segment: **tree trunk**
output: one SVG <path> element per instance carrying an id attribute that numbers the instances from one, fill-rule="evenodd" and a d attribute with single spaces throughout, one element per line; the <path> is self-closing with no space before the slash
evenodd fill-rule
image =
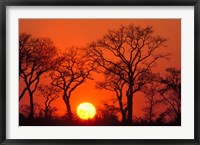
<path id="1" fill-rule="evenodd" d="M 67 98 L 65 102 L 67 109 L 68 116 L 70 120 L 72 119 L 72 115 L 71 108 L 69 101 L 69 98 Z"/>
<path id="2" fill-rule="evenodd" d="M 19 99 L 19 103 L 20 102 L 24 95 L 27 89 L 28 88 L 25 88 L 20 95 Z"/>
<path id="3" fill-rule="evenodd" d="M 131 83 L 129 87 L 128 96 L 127 95 L 128 99 L 127 97 L 128 105 L 128 114 L 127 123 L 128 125 L 132 125 L 132 116 L 133 112 L 132 114 L 133 100 L 133 96 L 132 83 Z"/>
<path id="4" fill-rule="evenodd" d="M 177 124 L 181 125 L 181 113 L 179 111 L 177 114 Z"/>
<path id="5" fill-rule="evenodd" d="M 64 93 L 63 98 L 64 101 L 66 105 L 68 118 L 69 119 L 71 120 L 72 119 L 72 115 L 71 108 L 69 100 L 70 97 L 65 94 L 67 93 Z"/>
<path id="6" fill-rule="evenodd" d="M 33 99 L 33 95 L 30 89 L 28 89 L 29 94 L 30 98 L 30 106 L 29 119 L 33 119 L 34 115 L 34 106 Z"/>
<path id="7" fill-rule="evenodd" d="M 120 110 L 122 117 L 122 124 L 125 124 L 126 120 L 126 112 L 123 108 L 122 99 L 121 98 L 123 97 L 119 96 L 118 95 L 119 107 L 120 105 Z"/>
<path id="8" fill-rule="evenodd" d="M 128 116 L 127 123 L 128 125 L 132 125 L 132 102 L 133 98 L 132 100 L 132 95 L 129 95 L 128 98 Z"/>
<path id="9" fill-rule="evenodd" d="M 152 103 L 150 107 L 149 122 L 151 126 L 152 123 Z"/>
<path id="10" fill-rule="evenodd" d="M 122 116 L 122 124 L 125 124 L 126 122 L 126 113 L 127 112 L 123 111 Z"/>
<path id="11" fill-rule="evenodd" d="M 45 119 L 48 120 L 48 113 L 49 111 L 47 107 L 46 106 L 45 113 Z"/>
<path id="12" fill-rule="evenodd" d="M 127 98 L 128 104 L 127 102 L 128 106 L 127 105 L 128 109 L 128 114 L 127 123 L 128 125 L 132 125 L 132 116 L 133 112 L 132 114 L 133 110 L 132 112 L 133 104 L 133 87 L 132 89 L 133 85 L 133 82 L 132 77 L 133 77 L 131 73 L 130 72 L 129 81 L 129 85 L 127 97 L 129 98 Z"/>

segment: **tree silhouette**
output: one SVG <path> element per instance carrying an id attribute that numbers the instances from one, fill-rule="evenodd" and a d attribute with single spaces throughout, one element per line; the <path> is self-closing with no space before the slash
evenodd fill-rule
<path id="1" fill-rule="evenodd" d="M 160 77 L 159 82 L 160 80 L 161 86 L 159 92 L 160 94 L 163 98 L 168 105 L 169 103 L 169 105 L 173 111 L 175 115 L 175 119 L 180 123 L 181 119 L 181 70 L 179 69 L 174 68 L 170 67 L 171 68 L 167 68 L 166 71 L 168 73 L 167 76 L 163 77 Z"/>
<path id="2" fill-rule="evenodd" d="M 53 109 L 51 106 L 52 102 L 58 98 L 59 98 L 60 93 L 60 89 L 56 88 L 52 86 L 46 85 L 40 85 L 38 88 L 38 89 L 41 93 L 42 95 L 45 99 L 44 106 L 45 104 L 45 109 L 43 110 L 45 114 L 45 119 L 48 120 L 51 118 L 53 112 L 52 108 Z"/>
<path id="3" fill-rule="evenodd" d="M 146 93 L 145 94 L 146 101 L 146 105 L 143 109 L 143 111 L 146 113 L 144 114 L 150 125 L 151 124 L 153 123 L 153 119 L 156 115 L 156 114 L 155 110 L 158 105 L 163 102 L 163 99 L 158 96 L 158 92 L 157 92 L 160 85 L 159 83 L 155 82 L 152 81 L 151 84 L 144 85 L 146 86 L 144 88 L 143 86 L 142 92 Z"/>
<path id="4" fill-rule="evenodd" d="M 162 54 L 156 50 L 164 46 L 165 46 L 166 39 L 160 36 L 155 36 L 154 33 L 153 28 L 149 26 L 143 28 L 139 26 L 130 25 L 126 26 L 122 26 L 117 30 L 109 30 L 106 35 L 103 36 L 103 38 L 91 43 L 88 47 L 87 51 L 89 56 L 93 59 L 95 65 L 99 66 L 101 70 L 109 71 L 113 75 L 117 76 L 124 81 L 128 89 L 126 91 L 128 114 L 127 122 L 130 126 L 132 124 L 132 120 L 133 110 L 132 112 L 133 104 L 133 97 L 135 93 L 139 91 L 146 82 L 145 81 L 149 78 L 144 78 L 145 74 L 147 76 L 151 67 L 155 64 L 158 59 L 162 58 L 166 58 L 169 54 Z"/>
<path id="5" fill-rule="evenodd" d="M 20 95 L 19 99 L 20 101 L 25 94 L 27 90 L 28 93 L 30 98 L 30 110 L 29 117 L 33 119 L 34 114 L 34 110 L 33 112 L 34 107 L 33 96 L 39 83 L 41 76 L 41 75 L 50 70 L 53 69 L 56 64 L 55 57 L 57 53 L 56 48 L 51 40 L 47 38 L 33 38 L 30 34 L 22 33 L 19 37 L 19 73 L 20 81 L 24 81 L 25 87 Z"/>
<path id="6" fill-rule="evenodd" d="M 105 102 L 105 101 L 102 102 L 103 106 L 104 107 L 99 109 L 97 115 L 98 113 L 98 120 L 100 119 L 103 124 L 106 125 L 110 125 L 119 124 L 118 117 L 118 113 L 120 110 L 118 107 L 117 108 L 115 103 L 118 101 L 115 99 L 110 99 L 111 103 L 108 103 L 108 101 Z"/>
<path id="7" fill-rule="evenodd" d="M 24 73 L 28 68 L 28 62 L 29 62 L 31 58 L 30 57 L 31 51 L 30 53 L 31 49 L 29 48 L 29 44 L 28 46 L 30 40 L 32 36 L 31 35 L 26 33 L 22 33 L 21 35 L 20 33 L 19 40 L 19 76 L 23 75 L 23 71 Z M 27 87 L 25 87 L 19 97 L 19 100 L 21 100 L 27 90 Z"/>
<path id="8" fill-rule="evenodd" d="M 22 33 L 21 35 L 20 33 L 19 40 L 19 65 L 20 63 L 19 68 L 19 75 L 21 75 L 27 68 L 28 70 L 28 61 L 30 58 L 29 53 L 30 55 L 30 50 L 28 44 L 28 40 L 29 42 L 32 36 L 31 35 L 26 33 Z"/>
<path id="9" fill-rule="evenodd" d="M 126 122 L 126 115 L 127 111 L 128 107 L 127 109 L 127 104 L 124 104 L 123 99 L 124 95 L 123 97 L 124 86 L 125 88 L 125 82 L 119 77 L 115 75 L 114 75 L 108 71 L 105 71 L 104 74 L 105 77 L 104 81 L 98 82 L 97 83 L 97 88 L 102 89 L 103 89 L 115 92 L 119 106 L 120 111 L 122 118 L 122 124 L 125 124 Z M 105 106 L 106 106 L 105 102 L 104 105 Z"/>
<path id="10" fill-rule="evenodd" d="M 31 109 L 29 105 L 23 104 L 24 105 L 20 105 L 19 110 L 20 114 L 23 114 L 24 117 L 28 118 L 30 113 L 30 109 Z M 37 113 L 36 112 L 40 110 L 41 110 L 41 108 L 40 104 L 36 103 L 34 103 L 34 105 L 32 106 L 34 106 L 33 110 L 34 114 L 33 112 L 34 116 L 35 118 L 37 115 Z"/>
<path id="11" fill-rule="evenodd" d="M 79 48 L 70 48 L 66 50 L 66 51 L 61 57 L 61 63 L 56 69 L 56 71 L 54 71 L 50 74 L 52 81 L 52 85 L 57 87 L 62 90 L 63 95 L 62 96 L 63 99 L 66 105 L 67 111 L 67 112 L 69 119 L 72 119 L 72 113 L 70 103 L 70 98 L 73 91 L 79 86 L 87 80 L 85 79 L 91 79 L 91 72 L 93 71 L 93 67 L 91 65 L 90 61 L 86 55 L 82 53 L 77 49 Z"/>

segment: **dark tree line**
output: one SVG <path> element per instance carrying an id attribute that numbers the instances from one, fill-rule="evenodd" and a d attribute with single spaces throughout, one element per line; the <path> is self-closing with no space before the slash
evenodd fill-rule
<path id="1" fill-rule="evenodd" d="M 143 87 L 142 92 L 145 93 L 146 103 L 145 101 L 146 105 L 143 110 L 145 112 L 144 116 L 145 114 L 145 119 L 147 120 L 149 124 L 152 124 L 153 122 L 153 118 L 156 116 L 157 112 L 155 110 L 158 106 L 163 100 L 158 96 L 156 95 L 158 94 L 157 90 L 160 84 L 157 83 L 152 81 L 151 84 L 148 84 Z"/>
<path id="2" fill-rule="evenodd" d="M 154 74 L 153 80 L 150 84 L 146 84 L 142 89 L 142 92 L 146 94 L 146 104 L 147 104 L 144 108 L 145 116 L 149 123 L 150 124 L 152 124 L 154 118 L 155 121 L 156 119 L 156 115 L 158 116 L 157 118 L 162 117 L 169 116 L 175 123 L 180 124 L 181 120 L 181 73 L 180 69 L 178 69 L 170 67 L 166 69 L 166 73 L 163 77 L 159 74 Z M 166 107 L 165 111 L 157 113 L 156 108 L 158 112 L 159 105 L 164 106 Z"/>
<path id="3" fill-rule="evenodd" d="M 160 81 L 161 85 L 158 91 L 159 93 L 162 97 L 165 103 L 169 105 L 170 106 L 169 109 L 171 115 L 174 116 L 175 120 L 177 120 L 177 122 L 181 122 L 181 70 L 179 69 L 172 68 L 168 68 L 166 69 L 167 75 L 164 77 L 160 77 Z"/>
<path id="4" fill-rule="evenodd" d="M 167 51 L 166 42 L 167 42 L 165 38 L 156 34 L 151 26 L 143 27 L 131 25 L 125 25 L 116 30 L 109 30 L 102 38 L 90 43 L 84 48 L 67 48 L 63 53 L 59 53 L 52 40 L 45 38 L 37 38 L 25 33 L 20 34 L 19 39 L 19 78 L 25 85 L 19 97 L 19 102 L 27 92 L 30 99 L 30 107 L 29 118 L 33 118 L 34 114 L 34 99 L 35 91 L 39 90 L 41 94 L 45 99 L 43 112 L 44 111 L 46 120 L 50 118 L 51 103 L 61 95 L 66 107 L 67 116 L 69 120 L 73 120 L 70 99 L 74 91 L 75 90 L 89 79 L 93 80 L 92 75 L 95 72 L 104 76 L 103 80 L 97 81 L 96 88 L 111 91 L 115 94 L 117 105 L 104 103 L 105 110 L 101 111 L 101 117 L 105 118 L 109 118 L 109 115 L 103 115 L 104 114 L 110 114 L 111 118 L 116 119 L 116 112 L 120 112 L 122 120 L 121 123 L 124 125 L 132 125 L 133 121 L 133 106 L 134 104 L 133 99 L 137 92 L 143 92 L 147 101 L 143 111 L 146 119 L 151 125 L 158 115 L 156 109 L 161 104 L 166 105 L 167 111 L 171 113 L 175 120 L 181 121 L 181 81 L 180 70 L 173 68 L 166 69 L 167 74 L 163 75 L 153 71 L 153 67 L 158 63 L 160 59 L 168 59 L 171 55 Z M 50 81 L 48 85 L 39 85 L 42 76 L 48 77 Z"/>

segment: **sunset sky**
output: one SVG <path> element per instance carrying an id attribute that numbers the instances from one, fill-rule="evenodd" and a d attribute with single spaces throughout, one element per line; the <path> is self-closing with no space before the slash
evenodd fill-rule
<path id="1" fill-rule="evenodd" d="M 118 29 L 122 25 L 126 25 L 133 24 L 137 26 L 139 25 L 143 27 L 148 26 L 152 26 L 155 31 L 154 34 L 159 35 L 167 39 L 167 47 L 161 50 L 164 52 L 172 54 L 170 60 L 162 60 L 157 62 L 157 64 L 153 70 L 162 74 L 164 74 L 165 68 L 172 67 L 181 68 L 181 19 L 19 19 L 19 33 L 29 33 L 33 35 L 33 37 L 47 37 L 53 40 L 56 47 L 60 50 L 73 46 L 84 46 L 88 43 L 102 37 L 106 33 L 108 29 Z M 72 94 L 70 99 L 72 110 L 75 113 L 77 107 L 80 103 L 85 102 L 91 102 L 98 110 L 98 106 L 101 106 L 103 100 L 107 100 L 111 98 L 110 96 L 115 96 L 112 92 L 107 91 L 99 90 L 95 88 L 95 81 L 91 80 L 87 80 L 87 81 L 76 89 Z M 142 109 L 144 106 L 145 98 L 141 93 L 137 93 L 133 98 L 133 115 L 139 117 L 143 115 Z M 61 116 L 66 112 L 66 108 L 61 96 L 52 105 L 58 107 L 58 112 Z M 42 105 L 44 101 L 43 97 L 39 96 L 37 91 L 34 97 L 34 102 L 38 103 Z M 21 100 L 20 104 L 28 104 L 29 100 L 28 94 Z M 20 91 L 24 87 L 23 83 L 20 83 Z M 97 80 L 104 79 L 97 76 Z"/>

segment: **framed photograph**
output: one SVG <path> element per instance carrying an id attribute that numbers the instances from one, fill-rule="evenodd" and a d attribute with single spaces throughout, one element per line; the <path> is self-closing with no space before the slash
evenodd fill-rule
<path id="1" fill-rule="evenodd" d="M 1 144 L 110 144 L 151 144 L 162 143 L 174 145 L 179 144 L 195 145 L 200 144 L 199 127 L 200 113 L 199 88 L 199 40 L 200 36 L 199 21 L 200 1 L 184 0 L 165 1 L 129 0 L 122 1 L 114 0 L 102 1 L 98 0 L 80 1 L 60 0 L 56 1 L 50 0 L 33 1 L 19 0 L 0 1 L 1 11 L 0 43 L 1 47 L 0 80 L 0 136 Z"/>

